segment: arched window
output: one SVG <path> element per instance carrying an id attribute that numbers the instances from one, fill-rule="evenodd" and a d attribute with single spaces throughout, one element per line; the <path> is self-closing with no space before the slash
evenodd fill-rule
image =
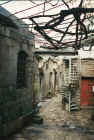
<path id="1" fill-rule="evenodd" d="M 27 55 L 24 51 L 20 51 L 18 54 L 18 58 L 17 67 L 17 88 L 22 88 L 26 87 L 26 65 L 27 59 Z"/>

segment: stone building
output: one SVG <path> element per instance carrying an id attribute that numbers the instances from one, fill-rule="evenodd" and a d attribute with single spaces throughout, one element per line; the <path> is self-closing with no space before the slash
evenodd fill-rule
<path id="1" fill-rule="evenodd" d="M 59 70 L 59 68 L 58 59 L 57 61 L 54 57 L 52 58 L 53 57 L 49 57 L 46 59 L 44 58 L 40 60 L 39 65 L 39 69 L 40 85 L 40 94 L 41 98 L 44 97 L 50 97 L 56 95 L 58 93 L 60 80 L 60 74 L 61 74 Z"/>
<path id="2" fill-rule="evenodd" d="M 36 101 L 34 85 L 35 82 L 38 82 L 36 77 L 35 76 L 37 73 L 36 69 L 37 65 L 33 54 L 34 48 L 34 37 L 33 33 L 20 29 L 18 25 L 14 23 L 11 19 L 0 13 L 0 135 L 6 136 L 7 135 L 14 131 L 15 129 L 23 126 L 24 118 L 31 114 L 35 112 L 36 108 Z"/>
<path id="3" fill-rule="evenodd" d="M 39 61 L 39 69 L 40 77 L 39 75 L 40 79 L 40 96 L 42 97 L 46 97 L 50 94 L 52 96 L 57 95 L 55 94 L 60 93 L 60 91 L 63 85 L 64 77 L 64 62 L 63 60 L 69 56 L 68 58 L 72 57 L 70 56 L 75 56 L 76 54 L 76 53 L 73 48 L 68 48 L 70 49 L 64 49 L 63 51 L 59 50 L 61 51 L 49 50 L 51 51 L 47 50 L 38 50 L 40 51 L 36 50 L 35 53 L 36 57 L 38 57 Z"/>
<path id="4" fill-rule="evenodd" d="M 94 58 L 83 58 L 81 61 L 81 102 L 80 103 L 82 107 L 88 107 L 86 108 L 90 107 L 94 107 Z"/>
<path id="5" fill-rule="evenodd" d="M 68 110 L 69 111 L 81 109 L 85 108 L 89 109 L 88 108 L 92 110 L 94 107 L 94 52 L 92 51 L 80 51 L 79 55 L 73 58 L 73 57 L 65 59 L 63 59 L 63 78 L 61 91 L 60 91 L 63 96 L 62 102 L 64 106 L 64 108 Z"/>

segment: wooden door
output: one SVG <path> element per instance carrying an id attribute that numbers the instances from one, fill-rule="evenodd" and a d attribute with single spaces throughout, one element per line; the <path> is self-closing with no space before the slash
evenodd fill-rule
<path id="1" fill-rule="evenodd" d="M 81 84 L 81 91 L 80 104 L 83 105 L 94 105 L 94 80 L 86 79 L 82 79 Z"/>
<path id="2" fill-rule="evenodd" d="M 81 80 L 81 91 L 80 104 L 83 105 L 88 105 L 88 81 L 86 80 Z"/>
<path id="3" fill-rule="evenodd" d="M 94 80 L 88 80 L 88 105 L 94 105 Z"/>

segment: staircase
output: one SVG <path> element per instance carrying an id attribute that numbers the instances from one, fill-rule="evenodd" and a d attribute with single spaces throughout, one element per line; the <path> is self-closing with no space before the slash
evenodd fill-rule
<path id="1" fill-rule="evenodd" d="M 63 78 L 63 82 L 60 90 L 60 94 L 62 95 L 62 104 L 66 104 L 64 105 L 67 106 L 67 110 L 70 112 L 71 111 L 75 111 L 80 109 L 78 104 L 77 103 L 78 97 L 76 96 L 78 96 L 76 92 L 77 92 L 77 88 L 79 88 L 80 73 L 78 72 L 80 72 L 78 68 L 78 63 L 74 63 L 71 59 L 71 64 L 69 64 L 69 68 L 70 72 L 69 73 L 67 72 L 68 73 L 66 77 L 66 75 L 65 73 L 66 78 Z M 68 78 L 69 78 L 69 82 L 68 83 Z M 67 78 L 67 81 L 64 80 L 66 80 Z M 66 69 L 65 70 L 66 72 Z"/>
<path id="2" fill-rule="evenodd" d="M 62 96 L 62 104 L 65 103 L 63 104 L 67 104 L 68 108 L 67 106 L 67 110 L 70 112 L 71 111 L 79 110 L 79 106 L 77 104 L 75 100 L 75 93 L 74 93 L 71 91 L 70 91 L 68 86 L 64 86 L 60 89 L 60 93 Z M 75 91 L 74 90 L 74 92 L 75 92 Z"/>

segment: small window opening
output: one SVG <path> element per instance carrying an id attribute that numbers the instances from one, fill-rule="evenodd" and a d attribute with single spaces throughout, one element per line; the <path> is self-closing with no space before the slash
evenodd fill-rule
<path id="1" fill-rule="evenodd" d="M 48 69 L 48 62 L 46 65 L 46 69 Z"/>
<path id="2" fill-rule="evenodd" d="M 17 67 L 17 88 L 22 88 L 26 87 L 26 65 L 27 59 L 27 55 L 24 51 L 20 51 L 18 54 L 18 58 Z"/>
<path id="3" fill-rule="evenodd" d="M 65 63 L 65 67 L 68 68 L 69 68 L 69 60 L 66 60 Z"/>

